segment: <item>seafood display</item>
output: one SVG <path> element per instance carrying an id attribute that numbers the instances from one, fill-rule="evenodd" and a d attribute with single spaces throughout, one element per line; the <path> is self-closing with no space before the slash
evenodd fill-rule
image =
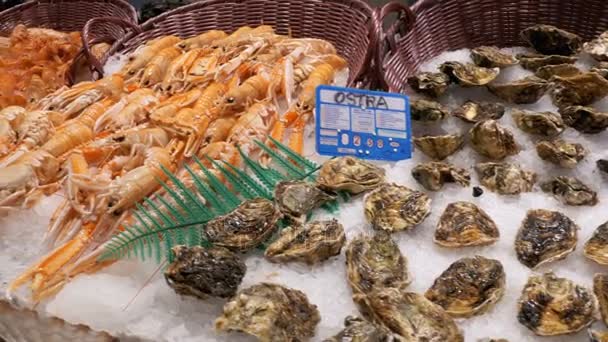
<path id="1" fill-rule="evenodd" d="M 425 193 L 413 190 L 406 187 L 392 184 L 385 184 L 367 194 L 364 201 L 366 219 L 370 222 L 375 229 L 383 230 L 390 233 L 414 228 L 417 225 L 424 221 L 431 211 L 431 200 Z"/>
<path id="2" fill-rule="evenodd" d="M 481 209 L 471 202 L 455 202 L 448 205 L 439 220 L 434 237 L 434 242 L 443 247 L 454 248 L 472 246 L 480 246 L 492 244 L 498 240 L 500 235 L 499 231 L 494 221 Z"/>
<path id="3" fill-rule="evenodd" d="M 586 185 L 576 178 L 564 176 L 559 176 L 541 184 L 541 189 L 544 191 L 552 194 L 564 204 L 576 206 L 587 205 L 592 206 L 598 204 L 597 193 Z"/>
<path id="4" fill-rule="evenodd" d="M 470 129 L 469 134 L 471 146 L 476 152 L 485 157 L 496 160 L 502 160 L 509 156 L 515 155 L 519 153 L 519 148 L 516 143 L 513 134 L 509 130 L 502 126 L 494 120 L 485 120 L 477 123 Z"/>
<path id="5" fill-rule="evenodd" d="M 501 163 L 490 162 L 486 163 L 480 163 L 475 166 L 477 172 L 481 183 L 483 185 L 488 189 L 502 195 L 516 195 L 525 192 L 530 192 L 536 182 L 537 176 L 534 172 L 523 170 L 517 165 L 506 163 Z"/>
<path id="6" fill-rule="evenodd" d="M 536 150 L 539 157 L 544 160 L 564 168 L 572 169 L 576 167 L 578 163 L 582 161 L 589 152 L 585 150 L 584 146 L 578 143 L 572 143 L 559 139 L 557 139 L 552 141 L 542 141 L 536 144 Z"/>
<path id="7" fill-rule="evenodd" d="M 502 105 L 497 103 L 481 102 L 477 102 L 469 100 L 456 110 L 452 112 L 452 115 L 457 117 L 461 119 L 466 122 L 475 123 L 486 120 L 490 119 L 495 120 L 499 120 L 504 115 L 505 111 L 505 107 Z"/>
<path id="8" fill-rule="evenodd" d="M 460 135 L 446 135 L 432 136 L 417 137 L 413 139 L 414 144 L 422 153 L 435 160 L 443 160 L 455 153 L 463 147 L 464 143 L 464 137 Z"/>
<path id="9" fill-rule="evenodd" d="M 445 183 L 455 183 L 463 187 L 469 187 L 471 177 L 469 173 L 466 169 L 460 168 L 450 164 L 439 162 L 429 162 L 427 163 L 423 163 L 416 166 L 412 169 L 412 177 L 428 190 L 433 191 L 437 191 L 441 189 Z"/>

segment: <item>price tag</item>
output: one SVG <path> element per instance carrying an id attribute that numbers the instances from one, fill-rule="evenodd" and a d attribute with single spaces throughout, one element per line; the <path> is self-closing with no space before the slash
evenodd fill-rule
<path id="1" fill-rule="evenodd" d="M 317 152 L 322 155 L 338 156 L 347 155 L 368 159 L 397 161 L 411 158 L 411 136 L 409 99 L 406 95 L 398 94 L 322 85 L 316 89 L 316 144 Z"/>

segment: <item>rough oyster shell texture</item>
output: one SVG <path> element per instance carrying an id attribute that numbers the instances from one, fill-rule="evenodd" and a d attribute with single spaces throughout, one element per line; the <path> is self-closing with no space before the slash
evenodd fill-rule
<path id="1" fill-rule="evenodd" d="M 583 72 L 575 66 L 571 64 L 558 64 L 556 65 L 548 65 L 538 68 L 535 73 L 535 76 L 546 80 L 550 80 L 553 76 L 568 77 L 573 77 Z"/>
<path id="2" fill-rule="evenodd" d="M 529 210 L 517 234 L 515 242 L 515 250 L 519 261 L 526 266 L 532 269 L 544 264 L 566 258 L 575 249 L 577 242 L 577 231 L 579 228 L 574 222 L 565 215 L 559 212 L 540 209 Z"/>
<path id="3" fill-rule="evenodd" d="M 421 99 L 413 99 L 410 101 L 411 119 L 415 121 L 426 122 L 436 122 L 445 119 L 449 114 L 449 110 L 437 102 Z"/>
<path id="4" fill-rule="evenodd" d="M 303 225 L 292 226 L 284 229 L 278 238 L 268 246 L 265 252 L 265 257 L 272 262 L 283 262 L 300 261 L 309 264 L 314 264 L 326 260 L 331 257 L 340 254 L 341 249 L 346 240 L 343 226 L 336 219 L 325 221 L 315 221 L 307 223 Z"/>
<path id="5" fill-rule="evenodd" d="M 407 81 L 411 88 L 420 93 L 429 96 L 434 97 L 438 97 L 442 95 L 447 89 L 450 83 L 450 78 L 445 74 L 440 72 L 436 73 L 426 72 L 422 72 L 409 77 L 408 77 Z"/>
<path id="6" fill-rule="evenodd" d="M 519 153 L 519 148 L 516 143 L 513 134 L 507 129 L 494 120 L 486 120 L 475 124 L 469 132 L 471 146 L 475 151 L 481 155 L 491 159 L 500 160 Z"/>
<path id="7" fill-rule="evenodd" d="M 275 202 L 283 214 L 293 218 L 298 219 L 306 215 L 314 209 L 319 207 L 324 204 L 335 199 L 336 197 L 318 188 L 315 183 L 303 181 L 284 181 L 277 184 L 274 191 L 274 196 Z"/>
<path id="8" fill-rule="evenodd" d="M 476 65 L 487 68 L 496 68 L 494 67 L 502 68 L 518 64 L 518 60 L 514 56 L 501 52 L 499 48 L 494 46 L 481 46 L 471 50 L 471 58 Z"/>
<path id="9" fill-rule="evenodd" d="M 440 162 L 428 162 L 419 164 L 412 169 L 412 177 L 425 188 L 430 191 L 437 191 L 441 189 L 445 183 L 455 183 L 463 187 L 469 187 L 471 177 L 469 172 L 465 169 L 457 167 L 451 164 Z"/>
<path id="10" fill-rule="evenodd" d="M 557 107 L 561 108 L 578 105 L 585 106 L 590 105 L 608 95 L 608 81 L 598 73 L 594 72 L 586 72 L 570 77 L 563 77 L 555 76 L 552 80 L 554 84 L 551 94 L 553 102 Z"/>
<path id="11" fill-rule="evenodd" d="M 588 329 L 589 341 L 592 342 L 608 342 L 608 331 L 598 331 L 590 329 Z"/>
<path id="12" fill-rule="evenodd" d="M 584 51 L 598 61 L 608 61 L 608 31 L 603 33 L 595 39 L 589 42 L 584 43 L 583 48 Z"/>
<path id="13" fill-rule="evenodd" d="M 500 236 L 499 231 L 495 223 L 488 214 L 476 205 L 470 202 L 459 201 L 449 204 L 441 216 L 434 234 L 434 242 L 444 247 L 453 248 L 476 246 L 480 246 L 492 244 L 498 240 Z"/>
<path id="14" fill-rule="evenodd" d="M 529 278 L 522 292 L 518 305 L 518 321 L 539 336 L 550 336 L 567 334 L 579 331 L 591 324 L 595 319 L 597 311 L 597 303 L 591 291 L 564 278 L 557 277 L 553 272 L 540 275 L 534 275 Z"/>
<path id="15" fill-rule="evenodd" d="M 504 101 L 516 104 L 529 104 L 536 103 L 547 91 L 550 87 L 550 83 L 543 79 L 535 76 L 529 76 L 522 79 L 511 82 L 499 84 L 489 84 L 487 87 L 490 92 Z"/>
<path id="16" fill-rule="evenodd" d="M 608 173 L 608 160 L 602 159 L 600 159 L 596 161 L 596 164 L 599 170 L 604 173 Z"/>
<path id="17" fill-rule="evenodd" d="M 600 112 L 590 107 L 578 106 L 571 106 L 560 109 L 560 113 L 564 122 L 567 126 L 571 127 L 582 133 L 589 134 L 595 134 L 603 132 L 608 126 L 608 113 Z"/>
<path id="18" fill-rule="evenodd" d="M 537 178 L 536 173 L 529 171 L 525 171 L 515 164 L 487 162 L 489 163 L 478 163 L 475 167 L 482 185 L 492 191 L 502 195 L 516 195 L 525 192 L 531 192 Z"/>
<path id="19" fill-rule="evenodd" d="M 384 230 L 390 233 L 404 230 L 408 230 L 413 228 L 424 221 L 431 211 L 431 200 L 425 193 L 392 183 L 388 183 L 381 186 L 366 195 L 364 202 L 365 214 L 367 220 L 373 225 L 374 229 Z"/>
<path id="20" fill-rule="evenodd" d="M 490 119 L 496 120 L 501 119 L 505 112 L 505 107 L 501 104 L 497 103 L 485 102 L 478 102 L 469 100 L 460 107 L 452 112 L 452 115 L 461 119 L 466 122 L 474 123 Z"/>
<path id="21" fill-rule="evenodd" d="M 465 318 L 483 314 L 494 306 L 503 296 L 505 289 L 505 272 L 500 261 L 479 256 L 469 258 L 461 258 L 453 263 L 435 280 L 433 284 L 425 293 L 426 298 L 442 307 L 447 313 L 456 318 Z"/>
<path id="22" fill-rule="evenodd" d="M 555 198 L 556 198 L 566 205 L 578 206 L 587 205 L 592 206 L 598 203 L 597 193 L 579 180 L 577 178 L 565 176 L 558 176 L 546 182 L 541 184 L 541 189 L 546 192 L 553 194 Z"/>
<path id="23" fill-rule="evenodd" d="M 582 38 L 575 34 L 558 28 L 554 26 L 539 24 L 524 29 L 521 33 L 521 37 L 532 47 L 537 51 L 546 55 L 560 55 L 569 56 L 577 53 L 581 48 L 583 44 Z"/>
<path id="24" fill-rule="evenodd" d="M 608 221 L 598 227 L 593 233 L 590 239 L 585 243 L 583 251 L 584 255 L 591 260 L 596 262 L 601 265 L 608 265 Z"/>
<path id="25" fill-rule="evenodd" d="M 519 61 L 521 66 L 526 69 L 530 70 L 534 72 L 538 71 L 541 67 L 552 65 L 573 64 L 577 61 L 577 57 L 572 57 L 555 55 L 551 55 L 547 56 L 539 54 L 518 54 L 517 57 Z"/>
<path id="26" fill-rule="evenodd" d="M 593 280 L 593 290 L 596 297 L 598 301 L 599 310 L 604 324 L 608 325 L 608 274 L 603 273 L 599 273 L 594 275 Z"/>
<path id="27" fill-rule="evenodd" d="M 315 335 L 315 327 L 320 321 L 320 315 L 317 307 L 309 302 L 305 294 L 301 291 L 270 283 L 260 283 L 240 291 L 228 302 L 223 306 L 223 313 L 215 322 L 215 328 L 219 331 L 237 331 L 246 333 L 257 337 L 260 341 L 271 342 L 298 341 L 307 340 Z"/>
<path id="28" fill-rule="evenodd" d="M 578 163 L 584 159 L 587 153 L 582 144 L 576 143 L 570 143 L 560 139 L 558 139 L 551 141 L 542 141 L 536 144 L 536 150 L 539 157 L 544 160 L 565 168 L 571 169 L 576 167 Z"/>
<path id="29" fill-rule="evenodd" d="M 565 128 L 564 122 L 560 116 L 551 112 L 536 112 L 514 109 L 512 115 L 517 126 L 524 132 L 545 137 L 554 137 L 562 133 Z"/>
<path id="30" fill-rule="evenodd" d="M 387 342 L 391 341 L 391 333 L 383 327 L 375 325 L 359 317 L 353 316 L 347 316 L 344 321 L 345 328 L 333 337 L 324 340 L 323 342 Z"/>
<path id="31" fill-rule="evenodd" d="M 175 259 L 167 268 L 164 273 L 167 284 L 175 290 L 178 294 L 194 296 L 203 299 L 209 296 L 225 298 L 233 296 L 236 292 L 246 272 L 246 265 L 238 256 L 227 249 L 220 247 L 205 248 L 198 246 L 188 247 L 179 245 L 172 248 Z"/>
<path id="32" fill-rule="evenodd" d="M 449 62 L 445 62 L 439 66 L 440 71 L 449 76 L 452 82 L 464 87 L 484 86 L 494 80 L 498 76 L 500 69 L 498 68 L 484 68 L 471 63 Z"/>
<path id="33" fill-rule="evenodd" d="M 461 149 L 464 144 L 464 138 L 462 135 L 454 134 L 449 134 L 447 135 L 429 136 L 417 137 L 413 138 L 415 146 L 427 156 L 435 160 L 443 160 Z"/>
<path id="34" fill-rule="evenodd" d="M 346 191 L 352 194 L 358 194 L 365 191 L 373 189 L 384 183 L 385 179 L 385 173 L 384 169 L 375 165 L 357 158 L 348 156 L 334 158 L 325 162 L 321 168 L 317 180 L 317 184 L 323 189 L 334 191 Z"/>

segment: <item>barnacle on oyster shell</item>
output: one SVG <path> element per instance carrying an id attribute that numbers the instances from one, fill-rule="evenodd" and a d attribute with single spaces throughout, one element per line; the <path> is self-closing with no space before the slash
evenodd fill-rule
<path id="1" fill-rule="evenodd" d="M 500 261 L 479 256 L 462 258 L 453 263 L 435 280 L 433 284 L 425 293 L 426 298 L 442 307 L 447 313 L 456 318 L 465 318 L 485 313 L 501 299 L 505 290 L 505 272 Z"/>
<path id="2" fill-rule="evenodd" d="M 420 93 L 433 97 L 438 97 L 442 95 L 447 89 L 450 83 L 450 78 L 445 74 L 440 72 L 436 73 L 426 72 L 422 72 L 409 77 L 408 77 L 407 81 L 411 88 Z"/>
<path id="3" fill-rule="evenodd" d="M 554 104 L 560 108 L 577 105 L 585 106 L 604 98 L 608 93 L 608 81 L 598 73 L 594 72 L 586 72 L 570 77 L 563 77 L 555 76 L 552 80 L 554 84 L 551 94 Z"/>
<path id="4" fill-rule="evenodd" d="M 317 178 L 317 184 L 323 189 L 334 191 L 346 191 L 352 194 L 358 194 L 365 191 L 373 189 L 384 183 L 385 179 L 385 173 L 384 169 L 373 164 L 354 157 L 347 156 L 334 158 L 327 161 L 322 165 Z"/>
<path id="5" fill-rule="evenodd" d="M 550 87 L 550 83 L 543 79 L 535 76 L 527 76 L 525 78 L 511 82 L 499 84 L 489 84 L 487 87 L 489 91 L 501 99 L 508 102 L 518 104 L 527 104 L 536 103 L 546 92 Z"/>
<path id="6" fill-rule="evenodd" d="M 314 221 L 301 225 L 293 226 L 283 229 L 278 239 L 271 243 L 267 248 L 265 252 L 265 257 L 272 262 L 280 262 L 301 261 L 310 264 L 314 264 L 325 260 L 340 253 L 342 247 L 346 241 L 344 228 L 336 219 L 325 221 Z"/>
<path id="7" fill-rule="evenodd" d="M 234 331 L 243 332 L 255 336 L 261 341 L 273 342 L 277 341 L 302 341 L 310 339 L 315 333 L 315 327 L 320 321 L 320 315 L 316 306 L 310 303 L 303 292 L 276 284 L 260 283 L 240 291 L 228 302 L 223 306 L 223 313 L 215 322 L 215 328 L 219 331 Z"/>
<path id="8" fill-rule="evenodd" d="M 591 324 L 595 319 L 597 311 L 597 303 L 591 291 L 565 278 L 559 278 L 554 273 L 550 272 L 542 275 L 533 275 L 529 277 L 518 303 L 518 321 L 539 336 L 550 336 L 567 334 L 579 331 Z"/>
<path id="9" fill-rule="evenodd" d="M 381 326 L 378 326 L 369 322 L 362 318 L 354 316 L 347 316 L 344 321 L 344 329 L 334 336 L 323 341 L 324 342 L 391 342 L 391 332 Z"/>
<path id="10" fill-rule="evenodd" d="M 320 189 L 315 183 L 303 181 L 284 181 L 277 184 L 274 191 L 274 196 L 275 202 L 283 214 L 297 220 L 305 216 L 314 209 L 319 207 L 324 204 L 335 199 L 335 196 Z"/>
<path id="11" fill-rule="evenodd" d="M 541 189 L 546 192 L 552 194 L 563 203 L 567 205 L 577 206 L 588 205 L 592 206 L 598 203 L 597 193 L 583 183 L 577 178 L 565 176 L 557 176 L 550 180 L 541 184 Z"/>
<path id="12" fill-rule="evenodd" d="M 578 106 L 571 106 L 560 109 L 560 113 L 565 124 L 573 128 L 582 133 L 591 134 L 596 134 L 604 131 L 608 126 L 608 113 L 600 112 L 590 107 Z"/>
<path id="13" fill-rule="evenodd" d="M 514 155 L 519 153 L 519 148 L 516 143 L 513 134 L 507 129 L 494 120 L 486 120 L 475 124 L 469 132 L 470 142 L 474 150 L 481 155 L 492 159 L 499 160 L 503 159 L 509 156 Z"/>
<path id="14" fill-rule="evenodd" d="M 471 50 L 471 58 L 476 65 L 487 68 L 493 68 L 495 67 L 502 68 L 518 64 L 518 60 L 513 56 L 506 53 L 501 52 L 499 48 L 494 46 L 481 46 Z"/>
<path id="15" fill-rule="evenodd" d="M 431 158 L 437 160 L 442 160 L 453 154 L 457 151 L 461 149 L 464 144 L 464 138 L 462 135 L 454 134 L 444 135 L 432 136 L 428 135 L 421 137 L 416 137 L 413 139 L 416 147 L 426 155 Z"/>
<path id="16" fill-rule="evenodd" d="M 608 332 L 606 331 L 602 331 L 602 332 L 590 329 L 588 329 L 589 341 L 592 342 L 608 342 Z"/>
<path id="17" fill-rule="evenodd" d="M 585 244 L 583 251 L 584 255 L 591 260 L 596 262 L 601 265 L 608 265 L 608 222 L 606 222 L 599 226 L 593 233 L 591 237 Z"/>
<path id="18" fill-rule="evenodd" d="M 428 190 L 433 191 L 437 191 L 441 189 L 446 182 L 451 183 L 455 183 L 463 187 L 469 187 L 471 177 L 469 172 L 465 169 L 457 167 L 451 164 L 440 162 L 428 162 L 419 164 L 412 169 L 412 175 L 415 180 Z"/>
<path id="19" fill-rule="evenodd" d="M 583 72 L 575 66 L 571 64 L 557 64 L 555 65 L 548 65 L 541 67 L 536 70 L 535 75 L 540 78 L 547 80 L 550 80 L 553 76 L 568 77 L 573 77 Z"/>
<path id="20" fill-rule="evenodd" d="M 584 43 L 583 47 L 583 51 L 590 55 L 598 61 L 608 61 L 608 30 L 597 37 L 597 38 L 591 41 Z"/>
<path id="21" fill-rule="evenodd" d="M 575 54 L 581 49 L 583 42 L 580 36 L 575 34 L 550 25 L 538 24 L 524 29 L 521 33 L 521 37 L 532 47 L 537 51 L 546 55 L 560 55 L 569 56 Z"/>
<path id="22" fill-rule="evenodd" d="M 175 259 L 167 268 L 164 273 L 165 280 L 178 294 L 194 296 L 203 299 L 209 296 L 225 298 L 233 296 L 236 292 L 246 272 L 246 265 L 238 256 L 227 249 L 220 247 L 205 248 L 198 246 L 189 247 L 181 245 L 172 248 Z"/>
<path id="23" fill-rule="evenodd" d="M 411 119 L 415 121 L 428 122 L 434 122 L 442 120 L 449 115 L 448 109 L 443 106 L 438 102 L 421 99 L 413 99 L 410 101 Z"/>
<path id="24" fill-rule="evenodd" d="M 599 273 L 594 275 L 593 280 L 593 290 L 598 302 L 599 309 L 603 322 L 608 326 L 608 274 L 603 273 Z"/>
<path id="25" fill-rule="evenodd" d="M 581 143 L 570 143 L 560 139 L 557 139 L 552 141 L 542 141 L 536 144 L 536 151 L 540 158 L 565 168 L 575 168 L 578 163 L 585 158 L 587 152 Z"/>
<path id="26" fill-rule="evenodd" d="M 526 133 L 538 135 L 546 137 L 554 137 L 560 134 L 564 131 L 565 127 L 564 123 L 560 115 L 549 112 L 536 112 L 514 109 L 512 115 L 517 126 Z"/>
<path id="27" fill-rule="evenodd" d="M 526 69 L 536 72 L 542 67 L 550 65 L 573 64 L 577 61 L 577 57 L 572 57 L 555 55 L 551 55 L 547 56 L 539 54 L 518 54 L 517 57 L 519 61 L 521 66 Z"/>
<path id="28" fill-rule="evenodd" d="M 478 102 L 469 100 L 460 107 L 452 112 L 452 115 L 461 119 L 466 122 L 474 123 L 490 119 L 497 120 L 503 116 L 505 111 L 505 107 L 501 104 L 497 103 L 485 102 Z"/>
<path id="29" fill-rule="evenodd" d="M 488 162 L 489 163 L 480 163 L 475 166 L 475 168 L 479 176 L 480 183 L 491 191 L 496 192 L 502 195 L 516 195 L 525 192 L 531 192 L 537 177 L 534 172 L 522 170 L 519 166 L 513 164 Z"/>
<path id="30" fill-rule="evenodd" d="M 487 213 L 471 202 L 460 201 L 449 204 L 441 216 L 434 234 L 434 242 L 444 247 L 455 248 L 473 246 L 480 246 L 492 244 L 498 240 L 500 236 L 498 229 L 495 223 Z"/>
<path id="31" fill-rule="evenodd" d="M 608 160 L 602 159 L 596 161 L 596 164 L 599 170 L 604 173 L 608 173 Z"/>
<path id="32" fill-rule="evenodd" d="M 515 248 L 518 260 L 523 264 L 532 269 L 544 264 L 566 258 L 575 249 L 577 242 L 577 234 L 578 226 L 570 219 L 565 215 L 559 212 L 540 209 L 535 210 L 529 210 L 517 234 L 515 244 Z"/>
<path id="33" fill-rule="evenodd" d="M 431 211 L 431 200 L 425 193 L 392 183 L 388 183 L 381 186 L 366 195 L 364 200 L 365 216 L 375 229 L 383 230 L 391 233 L 393 232 L 411 229 L 424 221 Z"/>
<path id="34" fill-rule="evenodd" d="M 498 68 L 484 68 L 471 63 L 449 62 L 445 62 L 439 66 L 440 71 L 449 76 L 451 81 L 464 87 L 482 86 L 487 84 L 494 80 L 498 76 L 500 69 Z"/>

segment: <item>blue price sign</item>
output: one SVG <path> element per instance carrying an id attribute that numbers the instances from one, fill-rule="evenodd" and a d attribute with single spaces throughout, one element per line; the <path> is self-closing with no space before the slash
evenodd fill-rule
<path id="1" fill-rule="evenodd" d="M 318 87 L 316 91 L 316 147 L 319 154 L 332 156 L 349 155 L 368 159 L 396 161 L 411 158 L 411 136 L 409 100 L 407 96 L 400 94 L 371 91 L 323 85 Z"/>

